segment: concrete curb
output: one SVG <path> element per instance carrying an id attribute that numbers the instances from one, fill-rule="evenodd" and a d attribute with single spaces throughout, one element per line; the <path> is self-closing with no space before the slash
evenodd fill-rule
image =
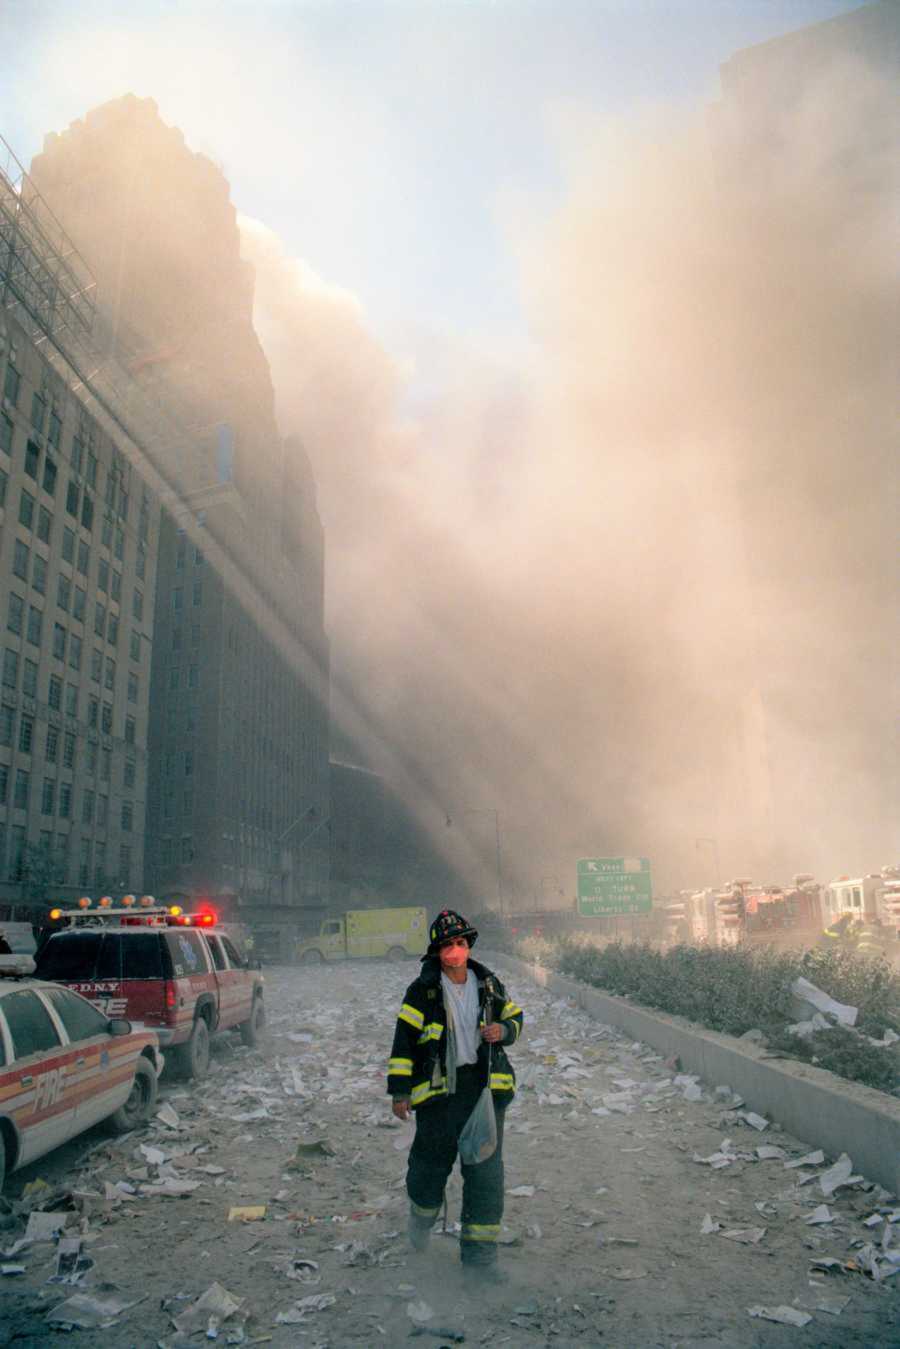
<path id="1" fill-rule="evenodd" d="M 855 1169 L 895 1194 L 900 1194 L 900 1100 L 865 1086 L 845 1081 L 829 1072 L 801 1062 L 767 1059 L 755 1044 L 702 1028 L 680 1017 L 656 1012 L 506 954 L 496 953 L 489 963 L 523 974 L 554 993 L 571 998 L 590 1015 L 669 1055 L 677 1054 L 684 1070 L 700 1075 L 709 1085 L 727 1084 L 744 1097 L 750 1108 L 780 1123 L 787 1131 L 835 1156 L 845 1151 L 852 1158 Z"/>

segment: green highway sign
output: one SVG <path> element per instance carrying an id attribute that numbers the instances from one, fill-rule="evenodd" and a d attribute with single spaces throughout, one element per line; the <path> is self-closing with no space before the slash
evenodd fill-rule
<path id="1" fill-rule="evenodd" d="M 594 858 L 577 861 L 577 883 L 578 913 L 583 916 L 603 916 L 627 914 L 650 913 L 652 906 L 652 892 L 649 860 L 645 858 Z"/>

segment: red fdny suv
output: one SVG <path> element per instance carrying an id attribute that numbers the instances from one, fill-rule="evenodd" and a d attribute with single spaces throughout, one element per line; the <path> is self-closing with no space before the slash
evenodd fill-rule
<path id="1" fill-rule="evenodd" d="M 80 911 L 51 911 L 51 928 L 36 956 L 36 977 L 62 983 L 84 995 L 108 1016 L 126 1017 L 135 1025 L 154 1030 L 165 1050 L 167 1061 L 185 1076 L 201 1079 L 208 1071 L 211 1033 L 236 1028 L 245 1044 L 255 1045 L 265 1025 L 262 973 L 244 955 L 233 936 L 217 930 L 214 914 L 186 915 L 177 910 L 166 910 L 127 895 L 118 909 L 101 900 L 95 909 L 83 901 Z"/>

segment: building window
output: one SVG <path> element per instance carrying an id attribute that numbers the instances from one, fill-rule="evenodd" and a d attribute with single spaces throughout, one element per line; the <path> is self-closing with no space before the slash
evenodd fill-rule
<path id="1" fill-rule="evenodd" d="M 173 652 L 180 651 L 182 644 L 182 631 L 179 627 L 172 630 L 172 648 Z"/>
<path id="2" fill-rule="evenodd" d="M 101 715 L 101 729 L 104 734 L 112 734 L 112 705 L 104 702 L 102 706 Z"/>
<path id="3" fill-rule="evenodd" d="M 75 670 L 80 670 L 82 651 L 82 639 L 74 633 L 70 635 L 68 665 Z"/>
<path id="4" fill-rule="evenodd" d="M 24 469 L 26 474 L 36 482 L 38 478 L 40 457 L 40 450 L 38 446 L 29 440 L 26 446 Z"/>
<path id="5" fill-rule="evenodd" d="M 192 751 L 188 750 L 184 754 L 184 773 L 186 777 L 192 776 L 193 768 L 193 756 Z"/>
<path id="6" fill-rule="evenodd" d="M 42 483 L 43 489 L 48 495 L 54 496 L 58 474 L 57 466 L 54 460 L 47 456 L 44 463 L 44 467 Z"/>
<path id="7" fill-rule="evenodd" d="M 115 614 L 110 614 L 108 622 L 107 639 L 108 643 L 113 646 L 117 645 L 119 626 L 119 619 Z"/>
<path id="8" fill-rule="evenodd" d="M 139 663 L 141 656 L 141 650 L 140 633 L 136 631 L 132 631 L 130 635 L 130 658 L 134 663 Z"/>
<path id="9" fill-rule="evenodd" d="M 180 667 L 174 666 L 169 669 L 169 686 L 170 690 L 176 690 L 179 688 L 180 678 Z"/>
<path id="10" fill-rule="evenodd" d="M 172 592 L 173 610 L 177 612 L 182 610 L 183 606 L 183 587 L 175 587 Z"/>
<path id="11" fill-rule="evenodd" d="M 42 612 L 33 606 L 30 606 L 29 611 L 27 631 L 27 639 L 30 644 L 40 647 L 42 631 Z"/>
<path id="12" fill-rule="evenodd" d="M 133 595 L 133 615 L 136 620 L 141 621 L 143 617 L 143 594 L 140 590 L 136 588 Z"/>
<path id="13" fill-rule="evenodd" d="M 98 683 L 101 681 L 103 668 L 103 653 L 99 648 L 93 648 L 91 655 L 91 679 Z"/>
<path id="14" fill-rule="evenodd" d="M 70 717 L 77 718 L 78 698 L 78 689 L 75 684 L 69 683 L 66 685 L 65 704 L 66 714 Z"/>
<path id="15" fill-rule="evenodd" d="M 48 727 L 45 748 L 45 756 L 48 762 L 56 764 L 58 757 L 59 730 L 55 727 Z"/>
<path id="16" fill-rule="evenodd" d="M 104 515 L 101 528 L 101 543 L 104 548 L 110 549 L 112 545 L 112 536 L 113 526 L 111 516 Z"/>
<path id="17" fill-rule="evenodd" d="M 29 572 L 30 551 L 23 541 L 17 539 L 14 541 L 13 564 L 13 574 L 20 578 L 27 581 Z"/>
<path id="18" fill-rule="evenodd" d="M 53 656 L 59 660 L 63 660 L 65 656 L 67 632 L 65 628 L 59 623 L 54 623 L 53 648 Z"/>
<path id="19" fill-rule="evenodd" d="M 0 745 L 7 747 L 11 747 L 12 743 L 15 719 L 16 713 L 14 708 L 8 705 L 4 704 L 0 706 Z"/>
<path id="20" fill-rule="evenodd" d="M 131 832 L 133 827 L 133 803 L 130 801 L 123 801 L 121 809 L 121 827 L 123 831 Z"/>
<path id="21" fill-rule="evenodd" d="M 124 845 L 120 845 L 119 856 L 119 875 L 118 879 L 121 886 L 126 890 L 130 884 L 131 868 L 131 846 Z"/>
<path id="22" fill-rule="evenodd" d="M 73 617 L 78 621 L 83 623 L 86 609 L 86 591 L 76 585 L 74 588 Z"/>
<path id="23" fill-rule="evenodd" d="M 20 722 L 19 749 L 21 753 L 31 753 L 34 735 L 34 719 L 28 715 L 23 715 Z"/>
<path id="24" fill-rule="evenodd" d="M 18 666 L 19 658 L 18 653 L 10 649 L 5 649 L 4 654 L 2 681 L 3 685 L 10 688 L 16 688 L 18 680 Z"/>
<path id="25" fill-rule="evenodd" d="M 95 799 L 93 791 L 88 790 L 84 792 L 82 799 L 82 823 L 88 824 L 93 822 L 94 814 L 94 803 Z"/>
<path id="26" fill-rule="evenodd" d="M 119 513 L 122 518 L 127 521 L 129 509 L 129 494 L 120 488 L 118 508 Z"/>
<path id="27" fill-rule="evenodd" d="M 86 491 L 83 497 L 82 505 L 81 522 L 83 527 L 89 532 L 92 530 L 94 514 L 94 504 Z"/>
<path id="28" fill-rule="evenodd" d="M 124 766 L 124 786 L 127 788 L 133 788 L 135 784 L 136 772 L 136 761 L 131 758 L 126 758 Z"/>
<path id="29" fill-rule="evenodd" d="M 98 463 L 97 458 L 93 451 L 89 449 L 87 462 L 86 477 L 88 483 L 92 488 L 96 488 L 97 476 L 97 469 Z"/>
<path id="30" fill-rule="evenodd" d="M 46 507 L 39 506 L 38 512 L 37 535 L 40 541 L 49 545 L 51 536 L 52 521 L 53 517 Z"/>
<path id="31" fill-rule="evenodd" d="M 97 586 L 100 591 L 107 592 L 109 587 L 109 564 L 106 559 L 100 558 L 98 562 Z"/>
<path id="32" fill-rule="evenodd" d="M 199 689 L 199 667 L 196 665 L 191 665 L 188 670 L 188 688 L 193 689 Z"/>
<path id="33" fill-rule="evenodd" d="M 89 729 L 97 729 L 99 716 L 99 701 L 95 696 L 91 695 L 88 699 L 88 703 L 87 722 Z"/>
<path id="34" fill-rule="evenodd" d="M 9 767 L 5 764 L 0 764 L 0 803 L 5 804 L 7 800 L 9 777 Z"/>
<path id="35" fill-rule="evenodd" d="M 81 473 L 83 465 L 84 451 L 84 444 L 78 436 L 73 438 L 71 453 L 71 462 L 74 469 L 77 473 Z"/>
<path id="36" fill-rule="evenodd" d="M 48 691 L 48 703 L 51 709 L 61 711 L 62 695 L 62 681 L 57 675 L 51 675 L 49 680 Z"/>
<path id="37" fill-rule="evenodd" d="M 74 764 L 76 747 L 76 737 L 74 733 L 68 732 L 64 735 L 63 756 L 63 767 L 68 768 L 72 768 Z"/>
<path id="38" fill-rule="evenodd" d="M 98 795 L 97 800 L 97 822 L 99 827 L 105 827 L 107 822 L 108 812 L 108 798 L 103 795 Z"/>
<path id="39" fill-rule="evenodd" d="M 24 826 L 13 826 L 10 832 L 10 852 L 9 875 L 12 880 L 21 881 L 24 876 L 25 848 L 26 844 L 26 831 Z"/>
<path id="40" fill-rule="evenodd" d="M 181 838 L 181 852 L 180 859 L 182 863 L 187 863 L 193 861 L 193 842 L 191 836 L 186 835 Z"/>
<path id="41" fill-rule="evenodd" d="M 87 772 L 92 775 L 96 772 L 97 760 L 97 744 L 92 740 L 88 740 L 86 747 L 86 764 Z"/>
<path id="42" fill-rule="evenodd" d="M 106 607 L 98 600 L 95 604 L 95 619 L 94 626 L 95 634 L 103 639 L 105 633 L 106 621 Z"/>
<path id="43" fill-rule="evenodd" d="M 100 771 L 101 780 L 109 781 L 111 774 L 111 751 L 107 748 L 101 749 Z"/>
<path id="44" fill-rule="evenodd" d="M 20 496 L 19 517 L 19 523 L 25 527 L 31 529 L 33 520 L 35 504 L 35 499 L 27 490 L 22 489 Z"/>
<path id="45" fill-rule="evenodd" d="M 199 607 L 202 603 L 202 581 L 196 581 L 193 583 L 192 594 L 192 602 L 194 607 Z"/>
<path id="46" fill-rule="evenodd" d="M 71 814 L 71 809 L 72 787 L 70 783 L 63 782 L 59 784 L 59 806 L 58 813 L 61 818 L 70 818 Z"/>
<path id="47" fill-rule="evenodd" d="M 4 413 L 0 413 L 0 449 L 9 456 L 11 451 L 13 436 L 13 424 L 9 417 Z"/>
<path id="48" fill-rule="evenodd" d="M 0 507 L 5 507 L 8 483 L 8 475 L 5 470 L 0 469 Z M 2 425 L 2 419 L 0 419 L 0 425 Z"/>
<path id="49" fill-rule="evenodd" d="M 56 784 L 54 780 L 45 778 L 43 781 L 42 791 L 41 814 L 52 816 L 54 812 Z"/>
<path id="50" fill-rule="evenodd" d="M 83 838 L 80 842 L 80 849 L 78 883 L 82 888 L 86 888 L 89 883 L 91 865 L 92 843 L 90 839 Z"/>
<path id="51" fill-rule="evenodd" d="M 135 562 L 135 569 L 137 577 L 142 580 L 145 578 L 146 570 L 146 550 L 142 543 L 138 549 Z"/>
<path id="52" fill-rule="evenodd" d="M 123 527 L 117 525 L 115 531 L 114 554 L 117 560 L 123 561 L 124 556 L 124 545 L 125 539 Z"/>
<path id="53" fill-rule="evenodd" d="M 75 533 L 68 527 L 64 527 L 63 534 L 62 559 L 70 564 L 74 562 L 75 550 Z"/>
<path id="54" fill-rule="evenodd" d="M 7 626 L 10 631 L 18 635 L 22 632 L 24 608 L 24 600 L 14 592 L 10 592 L 8 610 L 8 619 Z"/>
<path id="55" fill-rule="evenodd" d="M 30 774 L 27 770 L 19 768 L 16 772 L 13 801 L 14 808 L 18 809 L 27 810 L 28 806 L 30 786 Z"/>
<path id="56" fill-rule="evenodd" d="M 59 448 L 61 433 L 61 419 L 56 410 L 51 409 L 47 435 L 48 442 L 55 448 Z"/>
<path id="57" fill-rule="evenodd" d="M 32 581 L 32 587 L 42 595 L 46 593 L 47 577 L 47 564 L 45 559 L 36 553 L 33 560 Z"/>
<path id="58" fill-rule="evenodd" d="M 57 592 L 57 606 L 68 613 L 71 600 L 71 581 L 61 573 L 58 577 Z"/>
<path id="59" fill-rule="evenodd" d="M 46 415 L 46 403 L 44 398 L 38 391 L 32 394 L 31 415 L 31 426 L 40 433 L 43 433 L 44 424 Z"/>
<path id="60" fill-rule="evenodd" d="M 128 701 L 136 704 L 138 700 L 139 682 L 136 675 L 129 672 L 127 686 L 127 697 Z"/>
<path id="61" fill-rule="evenodd" d="M 136 723 L 134 717 L 126 716 L 124 730 L 124 738 L 126 743 L 135 744 Z"/>
<path id="62" fill-rule="evenodd" d="M 66 508 L 67 513 L 77 519 L 78 515 L 80 499 L 80 489 L 77 483 L 71 478 L 67 485 Z"/>
<path id="63" fill-rule="evenodd" d="M 112 570 L 111 594 L 113 599 L 118 602 L 121 600 L 122 582 L 122 575 L 119 571 Z"/>
<path id="64" fill-rule="evenodd" d="M 105 672 L 105 687 L 109 690 L 113 690 L 115 685 L 116 663 L 113 658 L 107 656 Z"/>
<path id="65" fill-rule="evenodd" d="M 77 570 L 86 577 L 88 577 L 90 552 L 88 544 L 83 540 L 79 540 L 78 544 L 77 561 Z"/>
<path id="66" fill-rule="evenodd" d="M 10 361 L 7 366 L 4 382 L 3 394 L 15 407 L 17 404 L 21 378 L 19 373 Z"/>
<path id="67" fill-rule="evenodd" d="M 23 693 L 27 696 L 33 698 L 37 698 L 38 670 L 38 666 L 36 662 L 27 659 L 24 661 L 23 674 Z"/>

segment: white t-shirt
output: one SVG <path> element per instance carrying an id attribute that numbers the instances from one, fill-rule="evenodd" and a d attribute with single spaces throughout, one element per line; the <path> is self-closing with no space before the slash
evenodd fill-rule
<path id="1" fill-rule="evenodd" d="M 456 1036 L 457 1054 L 457 1065 L 476 1064 L 479 1041 L 478 1025 L 479 1011 L 477 979 L 475 973 L 469 968 L 465 983 L 455 983 L 442 972 L 441 979 L 448 1018 L 452 1017 Z"/>

